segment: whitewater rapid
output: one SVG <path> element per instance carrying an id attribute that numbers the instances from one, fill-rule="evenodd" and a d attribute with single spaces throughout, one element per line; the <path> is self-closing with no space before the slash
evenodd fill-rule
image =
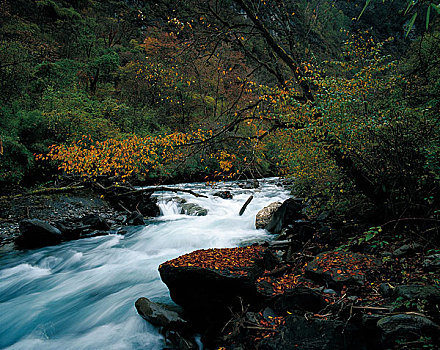
<path id="1" fill-rule="evenodd" d="M 156 194 L 163 215 L 150 221 L 148 225 L 126 233 L 82 239 L 36 250 L 2 252 L 0 258 L 0 349 L 60 349 L 64 350 L 97 349 L 163 349 L 164 341 L 155 328 L 142 319 L 135 310 L 134 303 L 141 295 L 157 302 L 172 303 L 166 286 L 161 282 L 157 268 L 163 262 L 194 250 L 204 248 L 232 247 L 270 238 L 265 230 L 255 230 L 255 214 L 263 207 L 275 201 L 282 201 L 288 198 L 288 192 L 277 184 L 277 179 L 260 180 L 260 189 L 245 190 L 238 187 L 237 182 L 219 183 L 213 188 L 202 183 L 192 184 L 181 184 L 173 186 L 193 190 L 210 198 L 198 198 L 186 193 L 161 192 Z M 208 215 L 199 217 L 180 214 L 176 202 L 171 199 L 178 196 L 209 210 Z M 219 190 L 230 190 L 234 199 L 225 199 L 211 196 Z M 242 216 L 237 215 L 249 195 L 255 196 Z"/>

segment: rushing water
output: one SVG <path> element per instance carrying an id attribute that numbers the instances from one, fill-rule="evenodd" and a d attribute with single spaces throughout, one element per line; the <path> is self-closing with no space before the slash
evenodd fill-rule
<path id="1" fill-rule="evenodd" d="M 56 246 L 23 252 L 11 251 L 0 255 L 0 348 L 13 349 L 162 349 L 164 345 L 163 340 L 154 327 L 143 320 L 136 312 L 134 303 L 138 297 L 144 296 L 156 302 L 172 303 L 167 288 L 161 281 L 157 269 L 162 262 L 197 249 L 215 247 L 231 247 L 262 239 L 269 239 L 265 230 L 255 230 L 254 225 L 256 212 L 273 201 L 286 199 L 289 193 L 275 184 L 275 178 L 261 182 L 262 188 L 255 190 L 242 190 L 234 183 L 220 184 L 213 189 L 202 184 L 183 184 L 178 186 L 208 195 L 208 199 L 195 197 L 190 194 L 177 194 L 178 196 L 210 210 L 207 216 L 195 217 L 178 214 L 177 204 L 169 199 L 176 194 L 164 193 L 157 194 L 163 216 L 156 218 L 147 226 L 123 235 L 116 234 L 68 242 Z M 211 195 L 218 190 L 230 190 L 235 197 L 231 200 L 225 200 Z M 242 217 L 238 216 L 239 209 L 252 193 L 254 197 Z"/>

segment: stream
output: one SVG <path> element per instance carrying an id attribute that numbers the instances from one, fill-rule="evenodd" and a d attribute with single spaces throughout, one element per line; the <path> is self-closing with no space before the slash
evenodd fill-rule
<path id="1" fill-rule="evenodd" d="M 277 185 L 278 178 L 260 180 L 260 189 L 248 190 L 239 188 L 237 182 L 219 183 L 214 189 L 202 183 L 173 185 L 210 196 L 207 198 L 197 198 L 189 194 L 177 193 L 179 197 L 208 209 L 208 215 L 199 217 L 179 214 L 176 202 L 170 200 L 177 195 L 169 192 L 156 192 L 163 215 L 150 221 L 149 225 L 130 231 L 124 235 L 116 234 L 72 241 L 58 245 L 35 250 L 2 252 L 0 258 L 0 349 L 54 349 L 58 350 L 101 349 L 162 349 L 165 345 L 163 339 L 156 329 L 145 321 L 137 314 L 134 304 L 139 297 L 144 296 L 155 302 L 172 303 L 167 288 L 160 280 L 158 266 L 165 261 L 197 249 L 210 248 L 233 247 L 271 238 L 265 230 L 255 230 L 255 215 L 263 207 L 275 201 L 282 201 L 288 198 L 288 191 Z M 229 190 L 235 198 L 227 200 L 211 195 L 220 190 Z M 242 217 L 237 214 L 251 193 L 254 197 Z"/>

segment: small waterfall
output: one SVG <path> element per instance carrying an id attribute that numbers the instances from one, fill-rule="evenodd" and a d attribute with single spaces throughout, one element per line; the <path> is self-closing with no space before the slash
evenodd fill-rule
<path id="1" fill-rule="evenodd" d="M 180 212 L 178 205 L 174 200 L 170 199 L 166 199 L 162 200 L 157 203 L 159 207 L 161 215 L 164 216 L 171 216 L 179 214 Z"/>

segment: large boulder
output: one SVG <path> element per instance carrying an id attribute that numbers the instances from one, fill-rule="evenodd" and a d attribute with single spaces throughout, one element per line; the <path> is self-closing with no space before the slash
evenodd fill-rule
<path id="1" fill-rule="evenodd" d="M 266 227 L 270 220 L 273 214 L 282 204 L 281 202 L 273 202 L 259 211 L 256 216 L 256 218 L 255 225 L 257 229 L 263 229 Z"/>
<path id="2" fill-rule="evenodd" d="M 290 198 L 283 202 L 281 206 L 274 212 L 265 228 L 268 231 L 275 234 L 280 233 L 282 229 L 286 227 L 290 224 L 299 219 L 303 217 L 302 211 L 303 207 L 300 201 Z"/>
<path id="3" fill-rule="evenodd" d="M 208 212 L 208 210 L 204 208 L 203 208 L 197 204 L 193 203 L 183 203 L 181 206 L 181 214 L 185 214 L 191 216 L 206 216 Z"/>
<path id="4" fill-rule="evenodd" d="M 50 245 L 54 245 L 60 243 L 63 237 L 61 231 L 57 228 L 44 221 L 37 219 L 25 219 L 20 222 L 19 227 L 21 235 L 16 239 L 16 244 L 21 247 L 26 248 L 36 248 Z"/>
<path id="5" fill-rule="evenodd" d="M 255 280 L 267 270 L 273 269 L 278 262 L 269 250 L 260 246 L 250 246 L 247 247 L 200 250 L 184 255 L 160 265 L 159 270 L 162 281 L 169 287 L 171 298 L 184 308 L 186 315 L 202 328 L 207 326 L 223 324 L 230 316 L 230 308 L 241 307 L 248 304 L 257 305 L 260 300 L 260 296 L 257 292 Z"/>
<path id="6" fill-rule="evenodd" d="M 388 316 L 381 319 L 377 322 L 377 326 L 380 330 L 383 344 L 388 348 L 393 346 L 399 341 L 409 342 L 410 341 L 415 341 L 423 337 L 431 337 L 434 343 L 438 343 L 440 334 L 440 330 L 439 326 L 430 320 L 420 315 L 400 314 Z"/>
<path id="7" fill-rule="evenodd" d="M 307 264 L 305 272 L 309 277 L 318 282 L 326 284 L 330 287 L 340 289 L 345 285 L 364 286 L 367 279 L 367 275 L 374 272 L 380 265 L 380 261 L 373 257 L 367 255 L 349 252 L 337 251 L 332 251 L 319 254 L 311 261 Z"/>

